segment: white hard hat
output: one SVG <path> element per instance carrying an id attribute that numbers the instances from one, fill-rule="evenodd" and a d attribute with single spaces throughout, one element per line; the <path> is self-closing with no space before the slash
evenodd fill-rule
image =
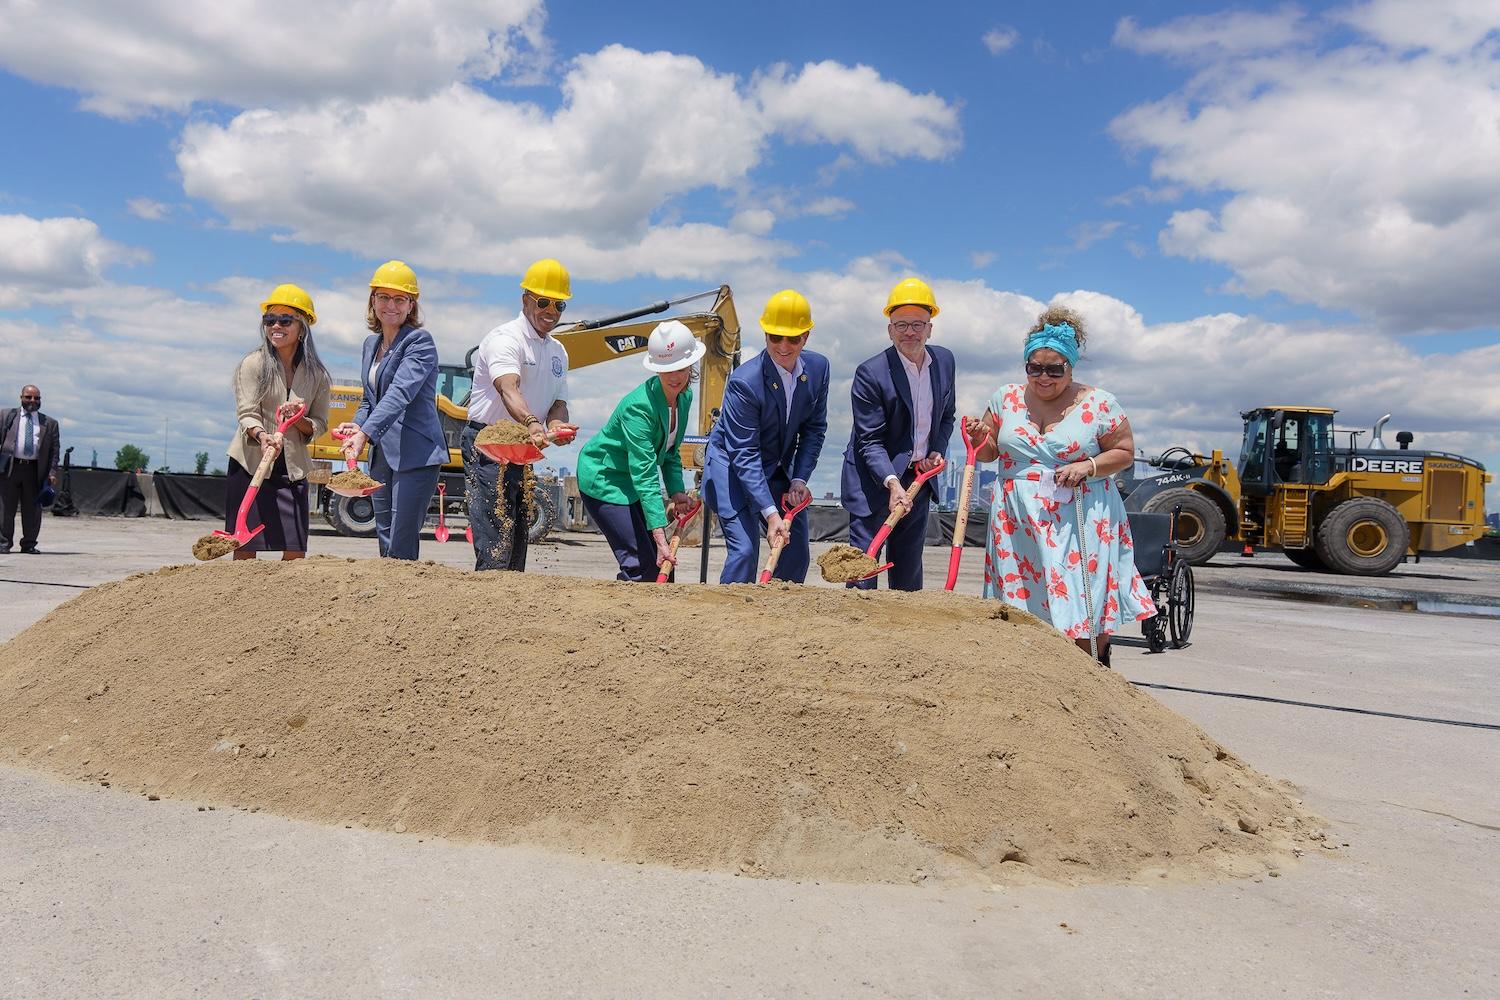
<path id="1" fill-rule="evenodd" d="M 673 372 L 695 365 L 706 353 L 707 347 L 694 336 L 688 327 L 680 321 L 670 320 L 657 325 L 649 336 L 644 366 L 647 370 L 660 373 Z"/>

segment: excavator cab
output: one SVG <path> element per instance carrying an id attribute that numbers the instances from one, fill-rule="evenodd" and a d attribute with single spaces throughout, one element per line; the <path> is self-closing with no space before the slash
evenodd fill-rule
<path id="1" fill-rule="evenodd" d="M 1334 410 L 1317 408 L 1268 407 L 1243 412 L 1244 434 L 1238 472 L 1244 493 L 1252 496 L 1267 497 L 1280 485 L 1310 486 L 1327 484 L 1333 472 L 1333 442 L 1332 423 Z"/>

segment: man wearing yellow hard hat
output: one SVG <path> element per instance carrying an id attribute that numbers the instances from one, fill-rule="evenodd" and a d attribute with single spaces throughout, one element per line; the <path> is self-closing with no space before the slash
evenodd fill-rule
<path id="1" fill-rule="evenodd" d="M 474 355 L 474 382 L 469 404 L 469 422 L 461 437 L 469 515 L 478 569 L 525 570 L 530 526 L 525 503 L 525 466 L 511 463 L 503 467 L 473 446 L 479 431 L 489 424 L 510 420 L 525 426 L 539 445 L 546 446 L 550 435 L 563 429 L 576 434 L 577 426 L 569 423 L 566 349 L 551 335 L 571 297 L 570 274 L 560 262 L 551 258 L 535 261 L 522 276 L 521 314 L 485 335 Z"/>
<path id="2" fill-rule="evenodd" d="M 948 349 L 928 344 L 939 309 L 931 288 L 919 278 L 906 278 L 893 286 L 884 309 L 890 346 L 858 367 L 851 388 L 853 426 L 842 469 L 842 502 L 850 514 L 849 545 L 865 551 L 888 515 L 908 506 L 905 493 L 917 473 L 928 470 L 946 454 L 956 419 L 955 359 Z M 893 590 L 913 591 L 922 589 L 922 553 L 930 504 L 937 491 L 931 480 L 924 485 L 888 537 L 885 559 L 893 564 L 888 581 Z M 853 585 L 874 589 L 874 578 Z"/>
<path id="3" fill-rule="evenodd" d="M 786 523 L 782 514 L 808 498 L 808 485 L 826 436 L 830 366 L 825 356 L 804 349 L 813 326 L 810 303 L 801 293 L 787 288 L 770 297 L 760 320 L 767 348 L 757 357 L 735 369 L 727 383 L 720 417 L 715 424 L 706 451 L 704 498 L 719 519 L 728 552 L 720 583 L 753 582 L 757 576 L 760 536 L 763 530 L 771 547 L 781 547 L 773 578 L 802 583 L 810 563 L 808 518 L 803 515 Z"/>

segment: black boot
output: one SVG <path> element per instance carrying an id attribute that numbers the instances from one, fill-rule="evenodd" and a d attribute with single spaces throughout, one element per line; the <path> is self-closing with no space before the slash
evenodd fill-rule
<path id="1" fill-rule="evenodd" d="M 1110 645 L 1106 644 L 1101 647 L 1098 663 L 1111 670 L 1111 649 Z"/>

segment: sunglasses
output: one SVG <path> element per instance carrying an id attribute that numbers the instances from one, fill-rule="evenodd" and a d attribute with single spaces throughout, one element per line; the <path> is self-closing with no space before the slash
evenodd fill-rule
<path id="1" fill-rule="evenodd" d="M 1044 375 L 1053 378 L 1062 378 L 1067 375 L 1067 363 L 1047 364 L 1028 362 L 1025 365 L 1026 374 L 1031 377 L 1040 377 Z"/>
<path id="2" fill-rule="evenodd" d="M 298 325 L 299 321 L 296 317 L 284 314 L 265 314 L 262 320 L 263 326 L 267 328 L 278 327 L 285 327 L 289 328 Z"/>
<path id="3" fill-rule="evenodd" d="M 540 311 L 545 311 L 554 306 L 559 314 L 565 311 L 567 303 L 563 300 L 541 297 L 533 294 L 533 298 L 536 308 Z"/>
<path id="4" fill-rule="evenodd" d="M 23 400 L 31 400 L 40 401 L 41 397 L 40 395 L 22 395 L 20 398 Z"/>
<path id="5" fill-rule="evenodd" d="M 772 344 L 781 344 L 801 341 L 804 335 L 780 335 L 766 334 L 768 342 Z"/>

